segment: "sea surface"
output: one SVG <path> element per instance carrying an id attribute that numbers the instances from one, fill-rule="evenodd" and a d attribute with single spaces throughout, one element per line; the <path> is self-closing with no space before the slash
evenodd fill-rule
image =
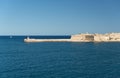
<path id="1" fill-rule="evenodd" d="M 25 36 L 0 36 L 0 78 L 120 78 L 120 43 L 116 42 L 94 43 L 90 42 L 86 43 L 72 42 L 50 42 L 30 43 L 26 43 L 22 40 L 27 37 Z M 70 38 L 70 36 L 30 36 L 30 38 L 55 38 Z"/>

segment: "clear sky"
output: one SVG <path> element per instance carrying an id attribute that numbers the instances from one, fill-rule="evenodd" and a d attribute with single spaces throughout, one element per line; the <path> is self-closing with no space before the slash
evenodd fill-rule
<path id="1" fill-rule="evenodd" d="M 120 32 L 120 0 L 0 0 L 0 35 L 65 35 L 81 33 L 89 32 L 92 33 L 97 33 L 116 32 Z"/>

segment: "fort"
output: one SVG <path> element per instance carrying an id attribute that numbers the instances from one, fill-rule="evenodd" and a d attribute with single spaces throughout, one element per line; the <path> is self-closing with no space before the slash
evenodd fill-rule
<path id="1" fill-rule="evenodd" d="M 96 33 L 94 34 L 84 33 L 80 33 L 82 34 L 71 35 L 71 38 L 69 39 L 32 39 L 28 37 L 29 38 L 24 39 L 24 42 L 120 42 L 120 33 L 112 33 L 100 34 Z"/>

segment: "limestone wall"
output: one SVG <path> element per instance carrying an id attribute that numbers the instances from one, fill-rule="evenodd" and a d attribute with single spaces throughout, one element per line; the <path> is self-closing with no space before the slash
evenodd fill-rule
<path id="1" fill-rule="evenodd" d="M 111 41 L 120 41 L 120 33 L 113 33 L 99 34 L 90 34 L 86 33 L 88 34 L 82 34 L 72 35 L 71 38 L 72 41 L 87 41 L 91 42 L 92 41 L 97 41 L 99 42 L 104 41 L 104 42 Z M 92 38 L 92 36 L 93 36 L 93 37 Z"/>
<path id="2" fill-rule="evenodd" d="M 109 40 L 109 36 L 98 34 L 96 35 L 95 33 L 94 37 L 94 41 L 108 41 Z"/>
<path id="3" fill-rule="evenodd" d="M 91 34 L 79 34 L 75 35 L 72 35 L 71 37 L 71 41 L 93 41 L 94 40 L 94 36 Z"/>
<path id="4" fill-rule="evenodd" d="M 81 41 L 85 40 L 85 36 L 81 35 L 77 34 L 79 35 L 72 35 L 71 38 L 72 41 Z"/>

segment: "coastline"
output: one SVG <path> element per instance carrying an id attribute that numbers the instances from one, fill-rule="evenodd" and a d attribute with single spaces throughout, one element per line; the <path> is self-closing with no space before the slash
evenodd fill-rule
<path id="1" fill-rule="evenodd" d="M 71 35 L 71 38 L 69 39 L 32 39 L 28 37 L 25 39 L 24 38 L 24 42 L 120 42 L 120 33 L 113 33 L 99 34 L 91 34 L 87 33 L 85 34 L 81 34 Z"/>
<path id="2" fill-rule="evenodd" d="M 69 39 L 31 39 L 27 40 L 29 39 L 24 39 L 24 42 L 28 42 L 26 43 L 33 42 L 93 42 L 97 43 L 102 42 L 120 42 L 120 41 L 112 41 L 114 40 L 108 41 L 76 41 Z"/>

